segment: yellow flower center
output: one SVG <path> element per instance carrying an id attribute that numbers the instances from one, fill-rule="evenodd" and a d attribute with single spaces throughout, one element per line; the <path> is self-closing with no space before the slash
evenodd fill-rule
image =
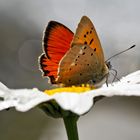
<path id="1" fill-rule="evenodd" d="M 55 93 L 66 92 L 71 92 L 78 93 L 79 94 L 84 92 L 87 91 L 94 89 L 96 89 L 94 87 L 87 84 L 87 85 L 78 86 L 66 87 L 56 88 L 54 89 L 46 90 L 43 92 L 49 95 L 54 95 Z"/>

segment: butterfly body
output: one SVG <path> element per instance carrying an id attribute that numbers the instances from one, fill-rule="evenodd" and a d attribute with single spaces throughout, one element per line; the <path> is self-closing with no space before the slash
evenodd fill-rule
<path id="1" fill-rule="evenodd" d="M 84 16 L 83 16 L 79 24 L 75 34 L 73 36 L 73 33 L 63 25 L 60 24 L 52 27 L 53 26 L 48 26 L 45 33 L 44 37 L 44 48 L 45 52 L 40 58 L 41 69 L 43 70 L 45 76 L 49 76 L 51 78 L 51 82 L 55 84 L 62 84 L 65 86 L 78 85 L 87 83 L 95 85 L 101 85 L 105 80 L 108 74 L 108 68 L 106 64 L 105 64 L 103 51 L 98 37 L 95 29 L 92 23 L 88 17 Z M 59 26 L 61 26 L 60 31 L 58 34 L 58 30 Z M 63 32 L 61 33 L 64 29 L 64 34 Z M 60 42 L 55 42 L 58 41 Z"/>

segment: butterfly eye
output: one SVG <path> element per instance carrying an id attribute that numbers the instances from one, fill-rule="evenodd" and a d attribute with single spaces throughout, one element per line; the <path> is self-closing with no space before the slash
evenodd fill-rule
<path id="1" fill-rule="evenodd" d="M 94 83 L 96 83 L 96 81 L 94 80 L 91 81 Z"/>
<path id="2" fill-rule="evenodd" d="M 112 68 L 111 62 L 109 61 L 107 62 L 106 63 L 106 64 L 109 70 L 110 69 Z"/>

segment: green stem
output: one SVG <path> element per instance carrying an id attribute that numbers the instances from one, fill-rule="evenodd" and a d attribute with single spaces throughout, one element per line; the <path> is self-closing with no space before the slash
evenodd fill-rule
<path id="1" fill-rule="evenodd" d="M 78 116 L 76 115 L 70 115 L 68 116 L 63 118 L 66 130 L 68 138 L 68 140 L 79 140 L 78 135 L 77 124 Z"/>

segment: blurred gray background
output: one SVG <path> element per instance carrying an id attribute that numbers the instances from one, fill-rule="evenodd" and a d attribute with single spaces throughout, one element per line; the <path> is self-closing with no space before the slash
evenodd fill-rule
<path id="1" fill-rule="evenodd" d="M 30 0 L 26 1 L 22 0 L 0 0 L 0 81 L 7 85 L 10 88 L 30 88 L 37 87 L 41 90 L 51 87 L 47 83 L 47 79 L 42 79 L 41 73 L 38 69 L 38 57 L 42 52 L 41 40 L 42 38 L 42 33 L 49 20 L 56 20 L 66 25 L 74 32 L 82 15 L 88 15 L 94 23 L 103 47 L 106 59 L 107 58 L 119 51 L 124 49 L 136 43 L 136 48 L 113 59 L 111 63 L 118 72 L 118 78 L 126 75 L 129 73 L 140 69 L 140 38 L 140 1 L 138 0 L 81 0 L 35 0 Z M 135 97 L 114 97 L 104 99 L 97 103 L 87 115 L 81 117 L 78 122 L 79 130 L 80 140 L 132 140 L 140 140 L 140 99 Z M 65 130 L 61 119 L 54 119 L 47 116 L 40 109 L 36 108 L 28 112 L 24 113 L 17 112 L 13 109 L 0 112 L 0 140 L 57 140 L 67 140 Z"/>

